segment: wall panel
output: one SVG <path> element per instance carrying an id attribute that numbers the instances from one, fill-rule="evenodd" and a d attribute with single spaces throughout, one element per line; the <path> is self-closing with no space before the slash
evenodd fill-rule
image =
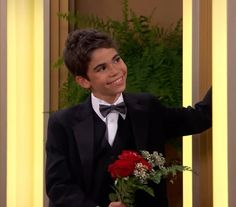
<path id="1" fill-rule="evenodd" d="M 6 67 L 7 67 L 6 60 L 7 62 L 6 55 L 7 52 L 6 47 L 6 30 L 7 26 L 6 21 L 6 0 L 1 0 L 0 3 L 0 206 L 6 206 L 6 153 L 6 124 L 7 116 L 6 112 L 7 108 L 6 103 L 7 105 L 6 94 L 6 72 L 7 74 Z"/>
<path id="2" fill-rule="evenodd" d="M 200 79 L 199 86 L 199 97 L 203 97 L 205 93 L 209 88 L 212 84 L 212 4 L 211 0 L 201 0 L 200 3 L 200 46 L 199 72 Z M 199 175 L 199 180 L 200 184 L 199 189 L 200 196 L 199 198 L 200 204 L 199 202 L 199 207 L 209 207 L 213 205 L 212 180 L 212 131 L 208 130 L 200 135 L 199 142 L 200 146 L 199 157 L 200 168 Z"/>
<path id="3" fill-rule="evenodd" d="M 64 20 L 59 19 L 57 15 L 58 12 L 68 12 L 69 5 L 68 1 L 59 0 L 61 1 L 50 1 L 50 55 L 50 61 L 51 65 L 50 76 L 50 111 L 52 112 L 58 110 L 59 106 L 59 90 L 65 80 L 66 80 L 67 76 L 67 71 L 64 66 L 59 69 L 58 68 L 54 68 L 53 65 L 57 60 L 58 58 L 62 56 L 64 45 L 68 31 L 69 27 L 67 22 Z"/>

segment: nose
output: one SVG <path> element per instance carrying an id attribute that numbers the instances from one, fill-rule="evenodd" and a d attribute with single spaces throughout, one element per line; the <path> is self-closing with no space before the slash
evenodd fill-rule
<path id="1" fill-rule="evenodd" d="M 109 72 L 111 76 L 113 76 L 117 74 L 118 72 L 119 74 L 119 70 L 116 64 L 112 63 L 109 65 Z"/>

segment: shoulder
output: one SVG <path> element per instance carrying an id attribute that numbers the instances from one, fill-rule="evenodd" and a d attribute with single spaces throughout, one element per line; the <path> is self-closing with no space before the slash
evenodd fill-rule
<path id="1" fill-rule="evenodd" d="M 150 104 L 155 102 L 159 102 L 159 100 L 153 95 L 149 93 L 143 93 L 145 92 L 139 93 L 130 93 L 126 92 L 128 93 L 124 93 L 124 98 L 125 100 L 141 104 Z"/>
<path id="2" fill-rule="evenodd" d="M 80 105 L 78 105 L 64 109 L 59 110 L 50 114 L 49 119 L 49 123 L 53 123 L 55 122 L 63 124 L 64 123 L 69 123 L 77 113 L 80 107 Z"/>
<path id="3" fill-rule="evenodd" d="M 91 114 L 92 110 L 91 104 L 91 100 L 88 98 L 86 101 L 74 106 L 64 109 L 62 109 L 58 111 L 52 113 L 49 118 L 49 122 L 55 122 L 68 125 L 71 124 L 76 121 L 82 119 L 90 114 Z"/>
<path id="4" fill-rule="evenodd" d="M 130 99 L 135 99 L 141 101 L 148 101 L 156 98 L 155 97 L 155 96 L 149 93 L 140 92 L 138 93 L 133 93 L 125 92 L 124 95 L 125 98 Z"/>
<path id="5" fill-rule="evenodd" d="M 53 112 L 50 114 L 50 118 L 54 119 L 55 118 L 66 118 L 66 117 L 74 114 L 80 107 L 80 105 L 75 105 L 77 106 L 68 107 L 70 108 L 61 109 L 57 111 Z"/>

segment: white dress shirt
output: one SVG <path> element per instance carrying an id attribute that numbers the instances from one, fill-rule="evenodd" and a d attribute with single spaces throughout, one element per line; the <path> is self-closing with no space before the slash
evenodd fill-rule
<path id="1" fill-rule="evenodd" d="M 111 104 L 104 101 L 94 96 L 92 92 L 91 97 L 92 106 L 97 115 L 101 118 L 101 120 L 105 122 L 107 127 L 108 139 L 109 144 L 112 146 L 115 138 L 118 126 L 118 122 L 119 112 L 115 111 L 110 112 L 106 117 L 102 117 L 104 116 L 100 113 L 99 106 L 101 104 L 110 106 Z M 121 94 L 117 100 L 112 104 L 115 105 L 120 103 L 123 102 L 123 95 Z M 119 115 L 121 115 L 124 120 L 126 116 L 127 115 L 121 114 Z"/>

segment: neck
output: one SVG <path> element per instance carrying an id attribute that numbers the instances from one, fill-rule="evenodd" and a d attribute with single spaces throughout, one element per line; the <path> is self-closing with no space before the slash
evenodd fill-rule
<path id="1" fill-rule="evenodd" d="M 118 99 L 120 97 L 121 93 L 120 93 L 115 96 L 110 96 L 100 97 L 95 94 L 93 94 L 96 98 L 100 99 L 110 104 L 111 104 L 115 103 Z"/>

